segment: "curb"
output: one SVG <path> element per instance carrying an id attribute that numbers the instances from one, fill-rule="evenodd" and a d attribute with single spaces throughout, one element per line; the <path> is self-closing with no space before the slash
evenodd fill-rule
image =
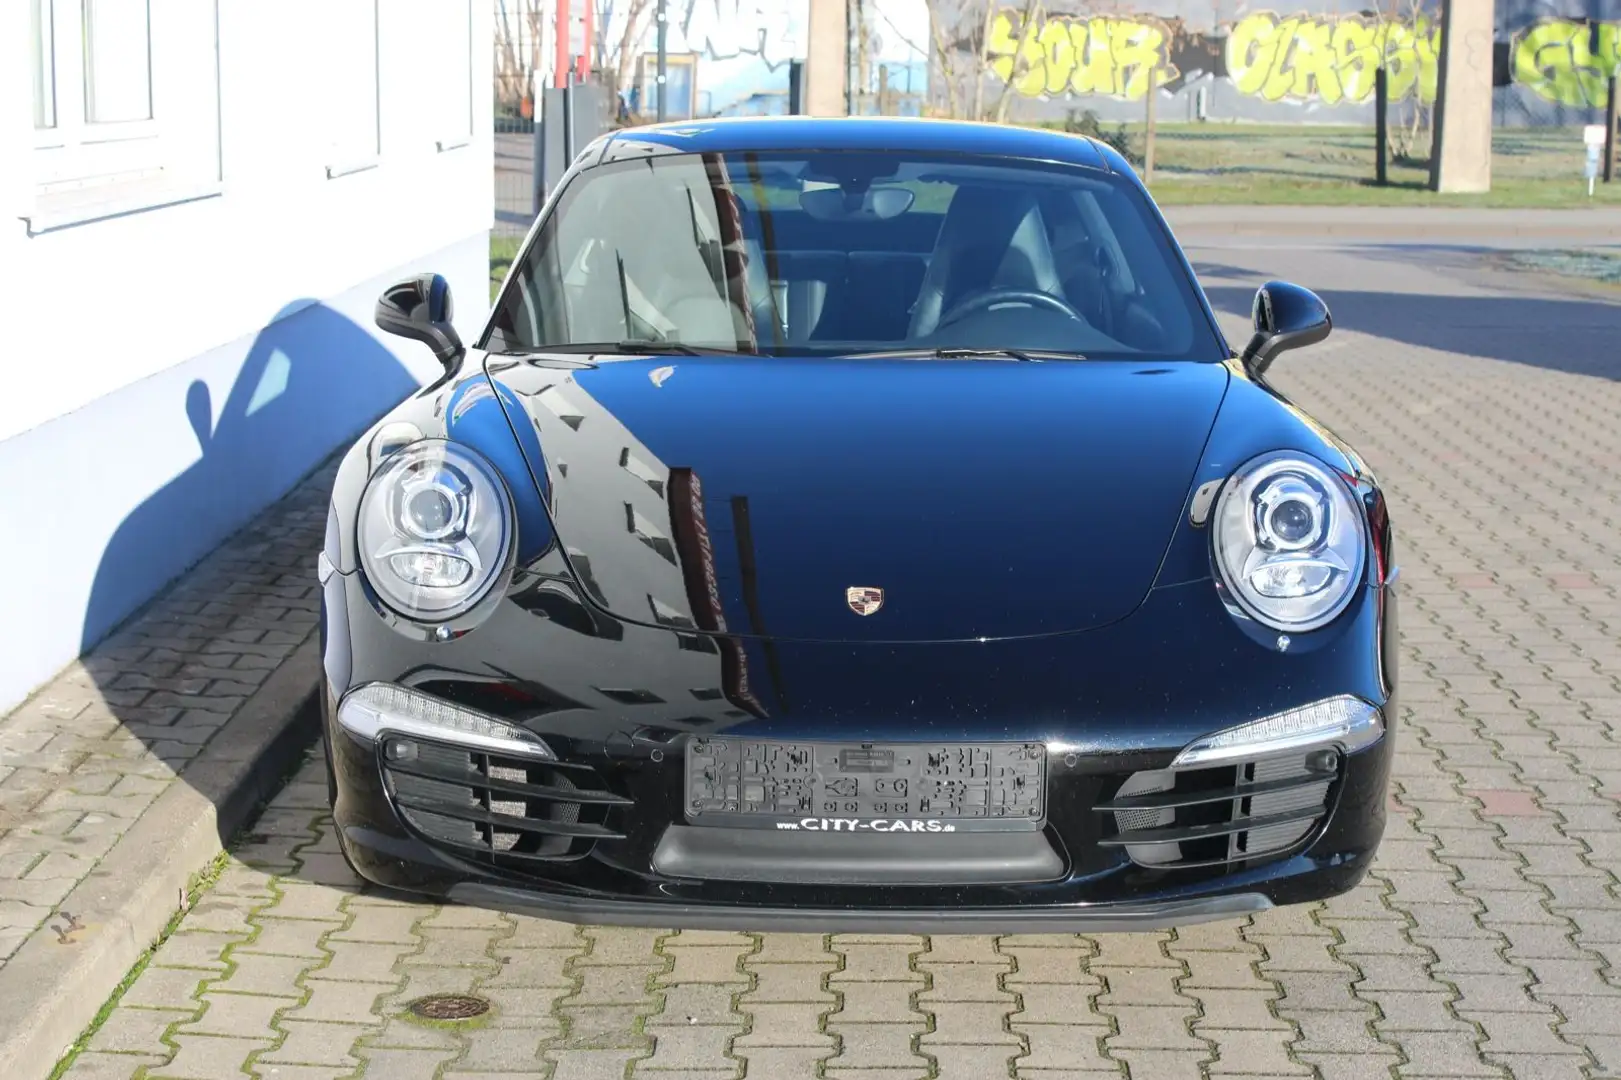
<path id="1" fill-rule="evenodd" d="M 198 755 L 100 861 L 96 869 L 64 898 L 42 931 L 35 933 L 0 971 L 0 1075 L 10 1080 L 44 1080 L 182 905 L 192 876 L 223 851 L 222 839 L 234 834 L 278 787 L 318 734 L 319 632 L 313 632 L 219 730 Z"/>

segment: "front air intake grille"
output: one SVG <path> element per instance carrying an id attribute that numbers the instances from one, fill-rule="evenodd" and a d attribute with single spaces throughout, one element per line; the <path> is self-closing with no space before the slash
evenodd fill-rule
<path id="1" fill-rule="evenodd" d="M 389 793 L 406 824 L 428 841 L 455 849 L 458 855 L 499 866 L 577 859 L 589 854 L 596 841 L 624 839 L 615 817 L 632 801 L 608 790 L 590 766 L 496 755 L 415 739 L 388 737 L 382 741 L 381 761 Z"/>
<path id="2" fill-rule="evenodd" d="M 1181 868 L 1237 863 L 1278 856 L 1292 849 L 1311 834 L 1328 811 L 1341 762 L 1336 751 L 1319 749 L 1238 764 L 1198 769 L 1145 771 L 1131 774 L 1110 800 L 1094 808 L 1105 818 L 1101 845 L 1122 848 L 1135 864 L 1157 868 Z"/>

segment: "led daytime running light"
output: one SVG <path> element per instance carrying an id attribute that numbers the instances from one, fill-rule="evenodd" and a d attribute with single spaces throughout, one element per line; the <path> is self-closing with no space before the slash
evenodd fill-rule
<path id="1" fill-rule="evenodd" d="M 345 695 L 338 709 L 339 723 L 352 734 L 366 741 L 374 741 L 386 734 L 399 734 L 441 740 L 488 752 L 555 760 L 555 753 L 535 735 L 514 724 L 434 697 L 390 684 L 374 682 Z"/>
<path id="2" fill-rule="evenodd" d="M 1348 755 L 1375 743 L 1385 732 L 1380 710 L 1367 702 L 1353 696 L 1339 696 L 1228 728 L 1200 738 L 1183 749 L 1171 764 L 1172 769 L 1206 767 L 1321 746 L 1335 746 Z"/>

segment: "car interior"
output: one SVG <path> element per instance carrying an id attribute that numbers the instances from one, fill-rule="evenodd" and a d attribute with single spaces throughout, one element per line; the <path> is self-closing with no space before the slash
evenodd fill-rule
<path id="1" fill-rule="evenodd" d="M 1186 348 L 1168 333 L 1122 253 L 1119 239 L 1094 194 L 1086 189 L 984 183 L 956 185 L 942 214 L 911 208 L 892 216 L 859 213 L 841 221 L 805 208 L 772 208 L 767 216 L 738 198 L 744 247 L 745 289 L 755 331 L 761 345 L 813 346 L 820 343 L 889 342 L 906 345 L 951 344 L 977 321 L 1001 331 L 1008 320 L 985 318 L 998 310 L 1014 310 L 1028 318 L 1078 320 L 1119 347 L 1147 352 Z"/>

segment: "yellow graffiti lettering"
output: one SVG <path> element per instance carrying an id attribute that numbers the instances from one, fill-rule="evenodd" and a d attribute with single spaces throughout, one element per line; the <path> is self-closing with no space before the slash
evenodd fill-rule
<path id="1" fill-rule="evenodd" d="M 1120 90 L 1117 84 L 1110 45 L 1109 19 L 1099 17 L 1088 20 L 1074 20 L 1070 25 L 1072 40 L 1083 56 L 1073 76 L 1071 86 L 1075 93 L 1119 96 Z"/>
<path id="2" fill-rule="evenodd" d="M 1046 81 L 1043 43 L 1038 39 L 1035 26 L 1024 27 L 1015 39 L 1016 16 L 1004 11 L 997 14 L 993 19 L 986 45 L 986 53 L 992 57 L 990 68 L 1002 82 L 1010 84 L 1018 93 L 1027 96 L 1038 96 L 1042 91 Z"/>
<path id="3" fill-rule="evenodd" d="M 1006 83 L 1012 79 L 1015 68 L 1015 59 L 1018 53 L 1018 44 L 1013 35 L 1014 20 L 1007 12 L 999 12 L 993 20 L 985 43 L 985 53 L 991 58 L 989 66 L 998 79 Z"/>
<path id="4" fill-rule="evenodd" d="M 1422 17 L 1413 24 L 1374 21 L 1360 15 L 1299 15 L 1283 18 L 1272 12 L 1255 12 L 1238 21 L 1229 31 L 1226 48 L 1227 70 L 1239 92 L 1272 101 L 1319 101 L 1328 105 L 1365 102 L 1372 96 L 1380 57 L 1384 57 L 1391 101 L 1401 100 L 1416 93 L 1425 104 L 1434 102 L 1437 81 L 1439 32 Z"/>
<path id="5" fill-rule="evenodd" d="M 1354 102 L 1366 100 L 1374 91 L 1375 74 L 1380 60 L 1379 47 L 1374 28 L 1359 18 L 1343 18 L 1334 26 L 1333 41 L 1334 65 L 1338 75 L 1339 87 L 1345 99 Z"/>
<path id="6" fill-rule="evenodd" d="M 1112 22 L 1110 44 L 1116 70 L 1121 73 L 1123 84 L 1121 96 L 1129 100 L 1139 100 L 1146 96 L 1156 69 L 1163 61 L 1163 46 L 1166 36 L 1164 30 L 1149 24 L 1121 18 Z"/>
<path id="7" fill-rule="evenodd" d="M 1365 103 L 1373 97 L 1376 73 L 1383 64 L 1391 102 L 1413 99 L 1427 105 L 1436 102 L 1441 34 L 1438 22 L 1426 16 L 1400 22 L 1363 15 L 1299 14 L 1285 17 L 1266 10 L 1248 14 L 1228 28 L 1225 47 L 1227 73 L 1238 93 L 1274 102 L 1319 102 L 1328 105 Z M 1164 22 L 1151 16 L 1036 16 L 1028 21 L 1015 9 L 1002 9 L 993 17 L 984 55 L 990 71 L 1022 97 L 1041 97 L 1070 93 L 1142 100 L 1153 80 L 1161 86 L 1180 77 L 1168 58 L 1171 35 Z M 1586 21 L 1550 17 L 1534 24 L 1511 39 L 1512 80 L 1551 102 L 1572 107 L 1602 106 L 1611 74 L 1621 69 L 1621 22 L 1599 23 L 1595 33 Z"/>
<path id="8" fill-rule="evenodd" d="M 1295 40 L 1301 20 L 1296 18 L 1282 20 L 1277 29 L 1278 47 L 1274 62 L 1260 88 L 1260 95 L 1268 100 L 1276 101 L 1291 97 L 1295 87 L 1295 81 L 1290 66 Z"/>
<path id="9" fill-rule="evenodd" d="M 1381 26 L 1380 42 L 1384 57 L 1387 74 L 1387 91 L 1392 101 L 1404 100 L 1411 95 L 1418 81 L 1419 73 L 1415 34 L 1411 28 L 1398 23 Z"/>
<path id="10" fill-rule="evenodd" d="M 1049 21 L 1041 30 L 1039 39 L 1042 50 L 1045 74 L 1041 90 L 1047 94 L 1063 93 L 1070 81 L 1075 65 L 1076 47 L 1072 40 L 1070 29 L 1058 21 Z"/>
<path id="11" fill-rule="evenodd" d="M 1588 23 L 1562 19 L 1547 19 L 1531 26 L 1514 40 L 1511 51 L 1514 81 L 1529 88 L 1538 95 L 1557 104 L 1579 107 L 1601 106 L 1606 100 L 1607 80 L 1621 63 L 1621 23 L 1600 23 L 1597 28 L 1597 51 Z"/>
<path id="12" fill-rule="evenodd" d="M 1227 39 L 1227 70 L 1240 94 L 1251 95 L 1259 93 L 1276 61 L 1279 43 L 1279 27 L 1276 17 L 1269 13 L 1263 12 L 1245 18 L 1232 28 Z"/>
<path id="13" fill-rule="evenodd" d="M 1021 96 L 1038 97 L 1069 92 L 1140 100 L 1145 97 L 1152 79 L 1160 86 L 1178 77 L 1179 72 L 1167 61 L 1168 32 L 1160 21 L 1146 17 L 1035 17 L 1028 26 L 1021 26 L 1021 14 L 1006 8 L 995 14 L 985 46 L 991 72 Z"/>
<path id="14" fill-rule="evenodd" d="M 1046 83 L 1044 51 L 1038 37 L 1038 26 L 1033 22 L 1022 31 L 1020 42 L 1020 57 L 1024 61 L 1022 73 L 1016 78 L 1015 88 L 1022 96 L 1037 96 L 1042 93 Z"/>
<path id="15" fill-rule="evenodd" d="M 1428 17 L 1420 17 L 1415 24 L 1415 51 L 1417 55 L 1417 96 L 1423 104 L 1433 104 L 1438 97 L 1439 77 L 1439 60 L 1441 53 L 1439 23 L 1432 26 Z"/>
<path id="16" fill-rule="evenodd" d="M 1292 50 L 1292 64 L 1294 76 L 1293 97 L 1308 97 L 1314 95 L 1324 103 L 1330 105 L 1338 104 L 1342 97 L 1342 87 L 1332 43 L 1335 26 L 1321 21 L 1302 22 L 1297 29 Z"/>

